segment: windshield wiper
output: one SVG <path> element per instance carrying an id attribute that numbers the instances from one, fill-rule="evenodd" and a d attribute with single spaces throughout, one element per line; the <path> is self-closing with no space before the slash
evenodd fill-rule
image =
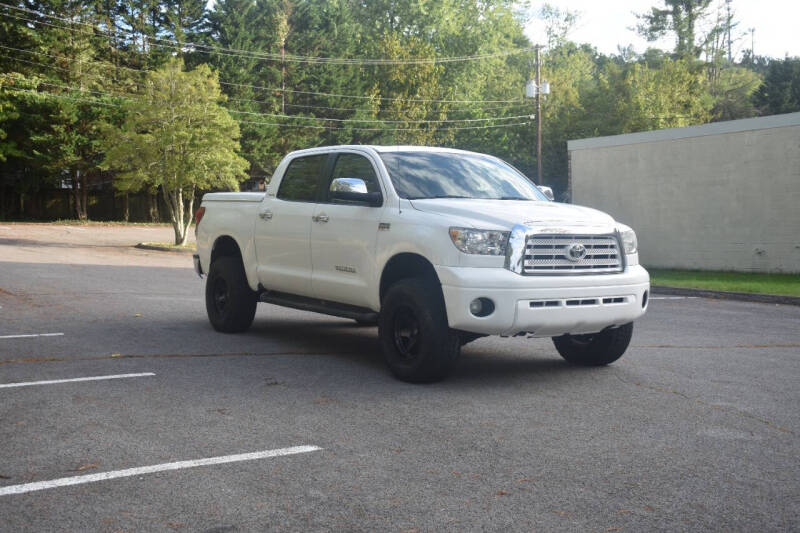
<path id="1" fill-rule="evenodd" d="M 531 201 L 531 199 L 527 198 L 511 196 L 503 196 L 496 199 L 501 200 L 512 200 L 527 201 Z"/>

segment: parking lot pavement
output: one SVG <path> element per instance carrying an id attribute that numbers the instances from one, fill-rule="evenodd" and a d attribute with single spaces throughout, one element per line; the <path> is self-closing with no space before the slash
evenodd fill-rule
<path id="1" fill-rule="evenodd" d="M 139 237 L 134 231 L 100 250 L 78 239 L 66 248 L 48 244 L 59 236 L 42 231 L 23 246 L 7 243 L 16 236 L 0 233 L 0 384 L 28 385 L 0 388 L 0 437 L 4 459 L 0 465 L 0 531 L 45 531 L 458 530 L 582 530 L 592 531 L 797 530 L 800 525 L 800 387 L 800 308 L 702 299 L 653 299 L 648 313 L 637 325 L 631 349 L 619 363 L 600 369 L 567 367 L 547 339 L 481 339 L 465 347 L 461 362 L 450 380 L 420 387 L 393 380 L 381 361 L 375 328 L 359 327 L 349 321 L 262 305 L 249 332 L 231 336 L 213 332 L 205 317 L 201 282 L 191 270 L 191 256 L 131 250 L 120 243 Z"/>

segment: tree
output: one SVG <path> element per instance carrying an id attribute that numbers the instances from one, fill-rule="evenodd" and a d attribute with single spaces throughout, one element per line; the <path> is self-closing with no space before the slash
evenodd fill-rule
<path id="1" fill-rule="evenodd" d="M 183 72 L 183 60 L 173 58 L 163 67 L 147 74 L 142 94 L 126 103 L 127 119 L 120 129 L 108 128 L 105 137 L 106 154 L 104 166 L 119 172 L 115 185 L 119 190 L 132 192 L 146 188 L 160 187 L 173 225 L 176 246 L 185 244 L 188 230 L 192 220 L 194 196 L 197 190 L 213 188 L 238 189 L 238 183 L 246 178 L 247 161 L 237 155 L 239 132 L 239 126 L 219 103 L 223 100 L 216 75 L 204 64 L 191 71 Z"/>
<path id="2" fill-rule="evenodd" d="M 714 121 L 732 120 L 757 116 L 757 110 L 753 103 L 753 95 L 762 83 L 761 77 L 751 70 L 739 67 L 729 67 L 720 71 L 715 82 L 710 84 L 709 91 L 714 100 L 714 105 L 711 111 Z"/>
<path id="3" fill-rule="evenodd" d="M 754 95 L 754 102 L 761 114 L 766 115 L 795 112 L 800 111 L 800 57 L 788 58 L 770 61 L 764 79 L 764 83 Z"/>
<path id="4" fill-rule="evenodd" d="M 705 16 L 712 0 L 664 0 L 664 8 L 652 7 L 649 12 L 636 15 L 641 22 L 637 26 L 637 30 L 649 41 L 654 41 L 670 33 L 674 34 L 676 39 L 675 56 L 679 58 L 697 58 L 702 51 L 702 43 L 698 43 L 696 34 L 698 22 Z"/>
<path id="5" fill-rule="evenodd" d="M 694 71 L 686 60 L 666 60 L 660 69 L 652 69 L 646 64 L 637 63 L 631 66 L 616 85 L 617 99 L 617 115 L 620 121 L 619 132 L 624 133 L 656 129 L 681 127 L 709 122 L 710 110 L 713 104 L 711 97 L 706 91 L 702 73 Z"/>

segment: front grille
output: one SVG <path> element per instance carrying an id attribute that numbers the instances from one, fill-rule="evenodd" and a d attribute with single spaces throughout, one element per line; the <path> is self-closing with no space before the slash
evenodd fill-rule
<path id="1" fill-rule="evenodd" d="M 540 234 L 527 237 L 523 268 L 523 273 L 527 275 L 583 274 L 620 273 L 624 267 L 618 240 L 615 235 L 554 235 Z"/>

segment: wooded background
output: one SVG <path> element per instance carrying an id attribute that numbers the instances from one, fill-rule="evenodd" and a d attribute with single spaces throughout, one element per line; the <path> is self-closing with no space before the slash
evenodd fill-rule
<path id="1" fill-rule="evenodd" d="M 541 45 L 542 73 L 552 90 L 543 102 L 543 182 L 564 198 L 567 172 L 566 140 L 689 125 L 800 110 L 800 58 L 755 57 L 745 21 L 736 20 L 734 1 L 668 0 L 639 15 L 639 33 L 653 40 L 669 34 L 676 44 L 672 50 L 650 49 L 639 55 L 629 48 L 602 55 L 589 43 L 574 43 L 567 38 L 579 15 L 539 3 L 523 4 L 501 0 L 219 0 L 208 9 L 205 0 L 33 0 L 0 5 L 0 218 L 110 218 L 132 220 L 160 218 L 170 198 L 154 199 L 167 185 L 142 173 L 154 164 L 147 152 L 125 169 L 108 157 L 123 131 L 144 136 L 153 134 L 136 118 L 147 115 L 151 123 L 163 111 L 165 123 L 172 120 L 153 90 L 153 80 L 171 67 L 194 73 L 202 64 L 210 68 L 194 80 L 209 86 L 198 99 L 223 108 L 212 122 L 190 125 L 195 138 L 225 137 L 236 152 L 225 160 L 238 169 L 236 154 L 247 161 L 245 172 L 236 171 L 233 182 L 247 180 L 247 189 L 268 178 L 281 158 L 291 150 L 329 144 L 418 144 L 457 147 L 497 155 L 535 179 L 536 160 L 535 103 L 524 96 L 525 83 L 535 74 L 534 46 Z M 547 32 L 534 44 L 522 30 L 530 16 L 543 18 Z M 228 114 L 238 125 L 238 130 L 217 130 Z M 199 148 L 190 143 L 179 156 L 190 161 Z M 179 91 L 185 81 L 175 78 L 164 89 Z M 167 143 L 162 146 L 164 158 L 178 149 Z M 230 188 L 211 181 L 199 189 Z M 140 177 L 135 183 L 126 178 L 137 171 Z"/>

